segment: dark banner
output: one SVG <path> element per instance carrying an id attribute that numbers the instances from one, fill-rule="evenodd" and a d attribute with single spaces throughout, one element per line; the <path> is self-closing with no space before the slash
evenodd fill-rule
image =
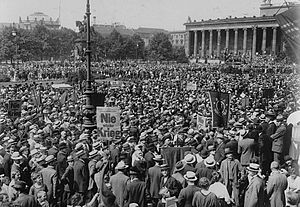
<path id="1" fill-rule="evenodd" d="M 91 98 L 92 105 L 96 107 L 99 106 L 104 106 L 105 98 L 106 94 L 104 93 L 94 93 Z"/>
<path id="2" fill-rule="evenodd" d="M 300 25 L 300 6 L 295 6 L 288 9 L 288 10 L 277 15 L 275 17 L 280 27 L 284 34 L 284 36 L 287 41 L 291 47 L 297 58 L 298 57 L 299 59 L 300 41 L 300 31 L 299 33 Z"/>
<path id="3" fill-rule="evenodd" d="M 267 98 L 270 99 L 274 97 L 274 89 L 272 88 L 263 88 L 263 98 Z"/>
<path id="4" fill-rule="evenodd" d="M 226 127 L 227 125 L 230 113 L 230 94 L 228 93 L 214 92 L 210 91 L 209 94 L 211 106 L 212 114 L 212 127 Z"/>

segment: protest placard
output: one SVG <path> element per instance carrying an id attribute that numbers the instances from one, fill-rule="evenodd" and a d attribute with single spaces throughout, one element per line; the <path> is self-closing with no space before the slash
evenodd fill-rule
<path id="1" fill-rule="evenodd" d="M 97 107 L 96 113 L 97 129 L 98 127 L 100 137 L 106 140 L 110 140 L 114 138 L 118 138 L 121 136 L 120 123 L 120 109 L 117 107 Z"/>
<path id="2" fill-rule="evenodd" d="M 190 90 L 196 90 L 197 88 L 197 87 L 196 83 L 188 82 L 187 83 L 187 88 L 185 89 Z"/>
<path id="3" fill-rule="evenodd" d="M 21 100 L 10 100 L 8 103 L 8 115 L 13 118 L 16 118 L 21 116 L 21 107 L 22 103 Z"/>

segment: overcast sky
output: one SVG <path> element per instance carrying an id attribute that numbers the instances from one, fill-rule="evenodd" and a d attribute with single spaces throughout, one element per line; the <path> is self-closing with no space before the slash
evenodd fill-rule
<path id="1" fill-rule="evenodd" d="M 236 17 L 259 15 L 259 8 L 262 1 L 260 0 L 171 0 L 90 0 L 92 16 L 90 17 L 96 16 L 96 22 L 99 24 L 110 24 L 116 22 L 123 24 L 129 28 L 147 27 L 167 29 L 171 31 L 176 30 L 185 30 L 183 25 L 186 21 L 188 16 L 193 20 L 224 18 L 230 16 Z M 0 0 L 0 22 L 5 23 L 18 22 L 19 18 L 26 19 L 27 16 L 35 12 L 42 12 L 50 16 L 54 19 L 59 18 L 59 6 L 60 8 L 60 18 L 62 26 L 75 29 L 75 20 L 82 20 L 86 7 L 86 0 Z M 285 1 L 281 0 L 273 0 L 272 3 L 280 5 Z"/>

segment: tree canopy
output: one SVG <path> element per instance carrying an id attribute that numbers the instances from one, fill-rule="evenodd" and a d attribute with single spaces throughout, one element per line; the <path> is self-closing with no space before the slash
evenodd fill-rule
<path id="1" fill-rule="evenodd" d="M 0 34 L 0 60 L 4 60 L 13 62 L 20 61 L 45 60 L 63 60 L 68 59 L 73 60 L 75 52 L 75 43 L 82 42 L 81 52 L 79 51 L 82 60 L 84 60 L 84 48 L 86 47 L 85 34 L 80 34 L 70 29 L 64 28 L 57 30 L 50 30 L 43 26 L 40 25 L 31 30 L 18 29 L 10 27 L 6 27 Z M 135 34 L 132 36 L 121 35 L 118 31 L 113 30 L 109 36 L 104 37 L 99 33 L 93 30 L 91 34 L 91 39 L 92 61 L 100 61 L 106 59 L 116 60 L 133 59 L 167 60 L 184 59 L 184 48 L 173 48 L 167 34 L 161 33 L 156 34 L 152 37 L 148 46 L 145 46 L 145 43 L 139 35 Z"/>

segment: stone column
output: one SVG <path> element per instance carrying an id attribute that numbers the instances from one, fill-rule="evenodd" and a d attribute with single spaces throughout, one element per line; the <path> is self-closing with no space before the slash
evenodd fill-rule
<path id="1" fill-rule="evenodd" d="M 266 49 L 266 28 L 264 28 L 266 27 L 262 28 L 263 32 L 262 43 L 262 48 L 261 48 L 263 55 Z"/>
<path id="2" fill-rule="evenodd" d="M 198 47 L 197 40 L 198 42 L 197 37 L 197 31 L 198 30 L 194 31 L 194 54 L 193 52 L 195 58 L 197 55 L 197 48 L 198 50 L 197 45 Z"/>
<path id="3" fill-rule="evenodd" d="M 201 52 L 201 57 L 204 58 L 205 53 L 204 55 L 205 49 L 205 30 L 200 31 L 202 32 L 202 37 Z"/>
<path id="4" fill-rule="evenodd" d="M 220 57 L 220 45 L 221 35 L 221 31 L 219 28 L 217 31 L 217 57 Z"/>
<path id="5" fill-rule="evenodd" d="M 253 27 L 253 32 L 252 47 L 252 56 L 253 58 L 256 54 L 256 42 L 257 36 L 256 38 L 257 34 L 257 28 L 255 27 Z"/>
<path id="6" fill-rule="evenodd" d="M 234 53 L 237 54 L 238 44 L 238 29 L 234 29 L 234 33 L 235 31 L 234 36 Z"/>
<path id="7" fill-rule="evenodd" d="M 210 34 L 209 43 L 209 53 L 210 57 L 212 54 L 212 48 L 213 50 L 212 45 L 212 40 L 213 34 L 213 30 L 209 30 Z"/>
<path id="8" fill-rule="evenodd" d="M 243 39 L 243 53 L 246 54 L 247 50 L 247 28 L 243 28 L 244 33 L 243 36 L 244 34 Z"/>
<path id="9" fill-rule="evenodd" d="M 272 46 L 272 50 L 274 56 L 276 53 L 276 44 L 277 32 L 277 28 L 275 27 L 273 27 L 273 31 Z"/>
<path id="10" fill-rule="evenodd" d="M 190 55 L 190 41 L 191 43 L 190 38 L 190 32 L 188 31 L 186 32 L 185 45 L 185 53 L 188 58 Z"/>
<path id="11" fill-rule="evenodd" d="M 229 29 L 224 30 L 226 31 L 226 38 L 225 47 L 228 51 L 229 49 Z"/>

